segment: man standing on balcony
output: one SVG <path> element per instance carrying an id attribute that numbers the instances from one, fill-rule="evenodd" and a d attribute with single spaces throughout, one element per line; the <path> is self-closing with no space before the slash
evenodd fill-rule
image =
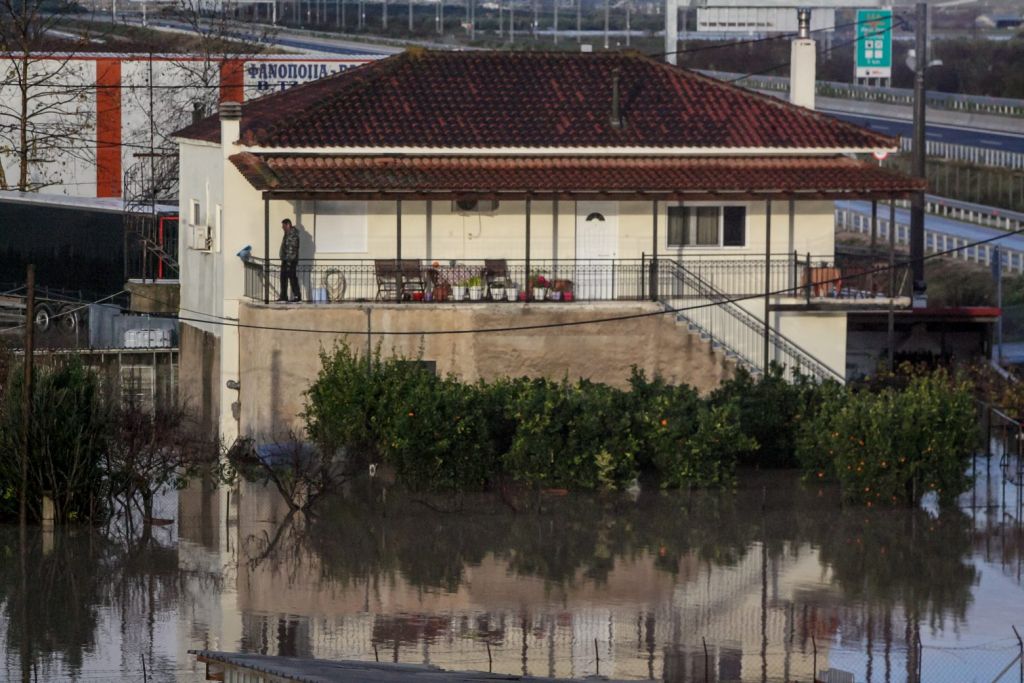
<path id="1" fill-rule="evenodd" d="M 302 300 L 297 275 L 297 269 L 300 247 L 300 238 L 298 230 L 294 227 L 291 220 L 286 218 L 282 222 L 282 228 L 284 232 L 280 248 L 279 255 L 281 262 L 281 280 L 279 301 L 285 301 L 298 302 Z M 292 291 L 292 297 L 288 297 L 289 287 Z"/>

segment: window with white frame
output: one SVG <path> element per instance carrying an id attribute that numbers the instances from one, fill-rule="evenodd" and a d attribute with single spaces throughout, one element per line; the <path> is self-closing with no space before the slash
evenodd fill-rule
<path id="1" fill-rule="evenodd" d="M 713 206 L 686 205 L 668 207 L 668 247 L 741 247 L 746 245 L 746 206 Z"/>

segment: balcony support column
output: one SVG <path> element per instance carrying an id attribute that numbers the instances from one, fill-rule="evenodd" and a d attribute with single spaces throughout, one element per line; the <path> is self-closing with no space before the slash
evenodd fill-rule
<path id="1" fill-rule="evenodd" d="M 895 272 L 896 224 L 896 211 L 895 198 L 891 198 L 889 205 L 889 304 L 887 320 L 888 368 L 890 373 L 895 371 L 894 356 L 895 332 L 894 325 L 894 302 L 896 294 L 895 288 L 896 276 Z"/>
<path id="2" fill-rule="evenodd" d="M 764 309 L 763 350 L 763 372 L 765 377 L 769 371 L 770 355 L 770 303 L 771 279 L 771 199 L 767 199 L 765 203 L 765 254 Z"/>
<path id="3" fill-rule="evenodd" d="M 265 305 L 269 304 L 270 298 L 270 284 L 269 280 L 270 274 L 270 233 L 269 210 L 269 200 L 264 197 L 264 254 L 263 277 L 263 297 Z"/>
<path id="4" fill-rule="evenodd" d="M 403 300 L 403 275 L 401 266 L 402 254 L 402 199 L 396 199 L 396 253 L 397 285 L 396 298 L 400 304 Z"/>
<path id="5" fill-rule="evenodd" d="M 528 302 L 532 300 L 531 275 L 530 271 L 531 267 L 530 256 L 531 248 L 531 199 L 528 195 L 525 201 L 525 280 L 524 284 L 525 300 Z"/>
<path id="6" fill-rule="evenodd" d="M 658 228 L 658 200 L 652 201 L 652 255 L 650 267 L 649 284 L 649 294 L 650 300 L 655 302 L 659 299 L 658 282 L 658 245 L 659 241 Z"/>

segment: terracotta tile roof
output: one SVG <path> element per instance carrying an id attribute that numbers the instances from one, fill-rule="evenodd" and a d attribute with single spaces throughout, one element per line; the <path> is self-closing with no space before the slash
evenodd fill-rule
<path id="1" fill-rule="evenodd" d="M 637 196 L 718 194 L 807 193 L 828 197 L 876 194 L 899 194 L 924 189 L 925 182 L 844 156 L 706 157 L 562 157 L 518 156 L 494 157 L 464 156 L 373 156 L 283 155 L 239 153 L 229 159 L 257 190 L 281 193 L 331 193 L 369 196 L 428 195 L 433 192 L 453 194 L 544 194 L 599 193 Z"/>
<path id="2" fill-rule="evenodd" d="M 896 140 L 818 113 L 631 52 L 582 53 L 564 52 L 468 52 L 412 50 L 244 104 L 241 137 L 244 145 L 280 148 L 352 147 L 367 148 L 453 148 L 640 147 L 822 149 L 872 149 L 896 147 Z M 219 120 L 214 116 L 183 129 L 177 136 L 219 142 Z M 624 127 L 614 128 L 610 122 L 613 69 L 619 71 Z"/>

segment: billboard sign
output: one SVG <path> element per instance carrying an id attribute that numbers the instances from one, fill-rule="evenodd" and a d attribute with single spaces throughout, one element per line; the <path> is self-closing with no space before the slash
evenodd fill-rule
<path id="1" fill-rule="evenodd" d="M 893 14 L 892 9 L 859 9 L 857 13 L 855 52 L 855 78 L 891 78 L 892 64 L 892 34 Z"/>

